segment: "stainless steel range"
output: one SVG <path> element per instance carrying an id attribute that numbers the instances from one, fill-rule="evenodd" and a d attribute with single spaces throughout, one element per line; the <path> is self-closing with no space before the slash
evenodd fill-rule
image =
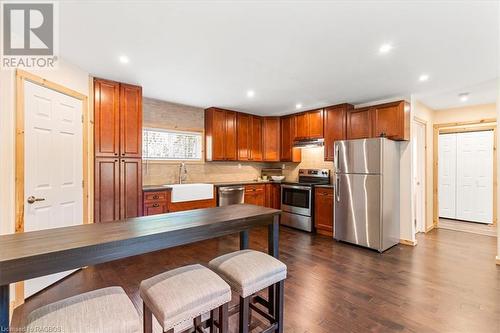
<path id="1" fill-rule="evenodd" d="M 281 224 L 310 232 L 312 231 L 314 206 L 313 193 L 314 185 L 330 183 L 330 171 L 327 169 L 299 169 L 299 176 L 297 182 L 283 182 L 281 186 L 281 207 L 282 211 L 281 220 Z"/>

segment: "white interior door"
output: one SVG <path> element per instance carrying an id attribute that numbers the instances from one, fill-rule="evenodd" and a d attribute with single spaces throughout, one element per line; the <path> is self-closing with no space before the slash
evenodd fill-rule
<path id="1" fill-rule="evenodd" d="M 470 132 L 457 134 L 457 211 L 456 218 L 462 220 L 485 223 L 492 223 L 493 188 L 493 131 L 483 131 L 479 132 Z"/>
<path id="2" fill-rule="evenodd" d="M 439 217 L 455 219 L 456 217 L 456 177 L 457 155 L 457 139 L 456 134 L 440 134 L 438 140 L 438 171 Z"/>
<path id="3" fill-rule="evenodd" d="M 425 155 L 426 133 L 425 125 L 419 122 L 415 122 L 414 125 L 415 130 L 413 131 L 414 157 L 413 162 L 414 160 L 414 191 L 415 213 L 415 228 L 416 232 L 425 232 L 425 193 L 426 189 L 425 178 Z"/>
<path id="4" fill-rule="evenodd" d="M 82 110 L 82 101 L 31 82 L 25 82 L 24 90 L 25 146 L 24 223 L 25 232 L 76 225 L 83 223 L 83 190 L 82 185 L 83 177 Z M 25 298 L 43 289 L 72 272 L 68 271 L 25 281 Z"/>

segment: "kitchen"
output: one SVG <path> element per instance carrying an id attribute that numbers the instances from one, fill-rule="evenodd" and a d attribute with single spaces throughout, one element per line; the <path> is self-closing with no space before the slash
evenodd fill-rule
<path id="1" fill-rule="evenodd" d="M 0 71 L 0 130 L 2 166 L 0 170 L 0 330 L 63 327 L 70 332 L 167 332 L 187 330 L 229 332 L 441 332 L 494 332 L 498 321 L 498 295 L 493 287 L 500 262 L 496 235 L 473 235 L 437 226 L 437 160 L 432 158 L 436 135 L 482 125 L 496 142 L 497 78 L 492 70 L 496 56 L 491 30 L 498 23 L 497 4 L 372 3 L 354 4 L 327 3 L 261 4 L 134 2 L 126 3 L 64 2 L 60 4 L 61 49 L 56 68 L 14 68 Z M 492 204 L 491 225 L 496 225 L 496 181 L 484 188 Z M 473 34 L 466 49 L 459 31 Z M 435 24 L 421 25 L 421 17 L 427 17 Z M 489 161 L 496 160 L 495 144 Z M 469 66 L 472 71 L 455 71 Z"/>

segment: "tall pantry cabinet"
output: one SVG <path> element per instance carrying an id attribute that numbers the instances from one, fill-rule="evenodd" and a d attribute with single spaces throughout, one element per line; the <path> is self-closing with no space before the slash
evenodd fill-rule
<path id="1" fill-rule="evenodd" d="M 94 79 L 94 149 L 95 153 L 94 222 L 104 222 L 142 216 L 142 87 L 101 79 Z"/>

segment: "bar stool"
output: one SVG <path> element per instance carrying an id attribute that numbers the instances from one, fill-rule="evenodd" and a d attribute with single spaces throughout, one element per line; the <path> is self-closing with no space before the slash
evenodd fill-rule
<path id="1" fill-rule="evenodd" d="M 31 312 L 26 319 L 26 332 L 61 332 L 84 333 L 95 332 L 128 333 L 137 333 L 141 332 L 140 318 L 132 303 L 124 291 L 121 287 L 110 287 L 92 291 L 64 299 L 41 307 Z"/>
<path id="2" fill-rule="evenodd" d="M 265 332 L 283 332 L 284 283 L 287 275 L 287 266 L 277 259 L 267 254 L 258 251 L 250 250 L 242 250 L 217 257 L 209 262 L 209 267 L 223 278 L 240 297 L 239 322 L 239 333 L 247 333 L 249 330 L 249 323 L 252 309 L 261 315 L 269 321 L 271 326 L 266 329 Z M 269 296 L 267 301 L 260 296 L 252 297 L 255 293 L 269 287 Z M 268 307 L 268 313 L 256 306 L 254 301 Z"/>
<path id="3" fill-rule="evenodd" d="M 200 331 L 202 327 L 210 326 L 210 332 L 214 332 L 216 326 L 220 333 L 228 333 L 228 304 L 231 299 L 231 290 L 229 285 L 210 269 L 198 264 L 178 268 L 152 277 L 141 282 L 140 287 L 140 295 L 144 303 L 144 316 L 143 325 L 145 333 L 152 333 L 152 314 L 157 319 L 165 332 L 172 333 L 184 327 L 191 321 L 195 327 L 195 331 Z M 210 318 L 202 323 L 201 315 L 210 312 Z M 219 315 L 216 321 L 216 311 Z"/>

